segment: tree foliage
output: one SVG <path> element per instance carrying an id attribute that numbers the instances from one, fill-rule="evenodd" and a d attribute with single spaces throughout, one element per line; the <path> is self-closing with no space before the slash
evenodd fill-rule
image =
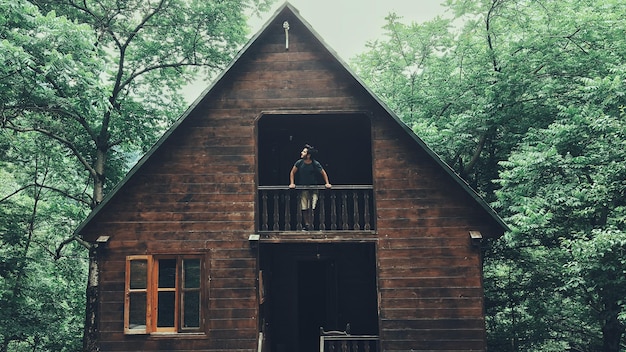
<path id="1" fill-rule="evenodd" d="M 490 349 L 501 351 L 622 351 L 626 348 L 624 334 L 625 268 L 623 264 L 624 202 L 626 191 L 625 59 L 626 55 L 626 4 L 615 0 L 518 1 L 508 0 L 447 0 L 449 16 L 420 24 L 403 24 L 400 17 L 393 14 L 387 17 L 387 38 L 369 44 L 368 51 L 351 60 L 358 74 L 449 164 L 496 207 L 512 230 L 489 248 L 485 265 L 486 304 Z"/>
<path id="2" fill-rule="evenodd" d="M 227 64 L 247 38 L 247 16 L 267 9 L 272 0 L 240 0 L 206 1 L 195 0 L 99 1 L 54 0 L 50 1 L 0 0 L 0 171 L 3 181 L 0 190 L 0 351 L 43 350 L 66 351 L 79 350 L 82 325 L 86 320 L 88 332 L 94 332 L 93 319 L 84 320 L 87 255 L 85 248 L 90 246 L 72 234 L 78 223 L 124 175 L 139 154 L 147 150 L 185 108 L 181 88 L 200 75 L 210 78 Z M 85 349 L 94 349 L 86 336 Z"/>
<path id="3" fill-rule="evenodd" d="M 532 295 L 554 293 L 551 305 L 560 309 L 551 311 L 548 305 L 537 312 L 550 322 L 538 328 L 546 332 L 561 335 L 561 339 L 581 350 L 619 351 L 624 348 L 626 282 L 624 278 L 626 267 L 623 256 L 626 233 L 625 213 L 626 175 L 626 124 L 624 110 L 626 87 L 623 68 L 617 67 L 604 78 L 590 79 L 578 91 L 581 103 L 560 107 L 559 118 L 545 129 L 531 129 L 524 140 L 503 165 L 500 182 L 502 189 L 498 191 L 498 205 L 502 205 L 513 230 L 506 237 L 508 250 L 528 259 L 523 268 L 531 272 L 535 279 L 544 279 L 546 275 L 553 277 L 547 282 L 531 282 L 521 288 L 533 300 L 540 299 Z M 585 313 L 574 319 L 563 320 L 563 316 L 576 315 L 576 311 Z M 528 302 L 519 308 L 532 304 Z"/>

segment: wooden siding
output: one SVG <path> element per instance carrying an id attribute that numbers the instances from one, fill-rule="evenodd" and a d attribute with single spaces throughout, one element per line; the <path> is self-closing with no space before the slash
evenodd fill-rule
<path id="1" fill-rule="evenodd" d="M 153 154 L 83 231 L 87 239 L 107 234 L 112 237 L 101 255 L 100 298 L 100 346 L 102 351 L 253 351 L 257 348 L 258 306 L 256 294 L 257 253 L 250 246 L 248 236 L 256 231 L 256 156 L 255 121 L 263 111 L 367 111 L 372 115 L 375 205 L 377 215 L 379 312 L 381 344 L 384 351 L 468 351 L 485 350 L 485 335 L 480 252 L 470 244 L 468 230 L 491 231 L 496 225 L 465 191 L 406 133 L 315 39 L 289 10 L 275 19 L 160 147 Z M 178 336 L 127 336 L 123 334 L 124 260 L 127 255 L 186 252 L 205 253 L 208 259 L 206 334 Z M 285 50 L 282 23 L 287 19 L 291 23 L 289 51 Z"/>
<path id="2" fill-rule="evenodd" d="M 485 349 L 485 330 L 483 314 L 483 293 L 480 251 L 471 245 L 468 230 L 489 231 L 493 225 L 474 204 L 473 200 L 438 167 L 426 153 L 417 149 L 407 135 L 399 126 L 377 114 L 374 123 L 374 170 L 376 209 L 378 217 L 379 246 L 378 250 L 381 338 L 383 351 L 481 351 Z"/>

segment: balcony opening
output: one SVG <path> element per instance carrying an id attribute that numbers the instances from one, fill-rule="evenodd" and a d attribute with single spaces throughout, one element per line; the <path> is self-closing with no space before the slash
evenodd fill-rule
<path id="1" fill-rule="evenodd" d="M 333 231 L 374 231 L 374 205 L 372 185 L 372 158 L 371 125 L 369 116 L 363 113 L 355 114 L 338 113 L 336 114 L 270 114 L 262 116 L 258 122 L 258 167 L 259 187 L 258 202 L 259 220 L 258 231 L 298 231 L 303 229 L 302 215 L 299 209 L 299 192 L 307 187 L 298 186 L 295 191 L 288 188 L 290 171 L 295 162 L 300 158 L 300 152 L 305 144 L 313 145 L 318 151 L 316 158 L 326 170 L 333 188 L 327 191 L 323 186 L 309 186 L 318 192 L 319 198 L 310 230 Z"/>
<path id="2" fill-rule="evenodd" d="M 260 186 L 268 186 L 289 185 L 289 172 L 295 161 L 299 159 L 304 144 L 311 144 L 319 150 L 317 158 L 330 176 L 330 180 L 333 185 L 372 185 L 372 167 L 371 124 L 369 116 L 362 114 L 326 114 L 294 115 L 263 115 L 258 122 L 258 173 Z"/>

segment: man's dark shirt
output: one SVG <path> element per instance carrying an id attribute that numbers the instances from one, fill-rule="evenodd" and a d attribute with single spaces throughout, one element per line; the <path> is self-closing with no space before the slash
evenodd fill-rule
<path id="1" fill-rule="evenodd" d="M 313 159 L 311 164 L 306 164 L 303 159 L 299 159 L 294 165 L 298 170 L 296 174 L 297 179 L 296 184 L 301 185 L 314 185 L 319 184 L 318 180 L 318 176 L 323 168 L 321 164 L 317 161 Z"/>

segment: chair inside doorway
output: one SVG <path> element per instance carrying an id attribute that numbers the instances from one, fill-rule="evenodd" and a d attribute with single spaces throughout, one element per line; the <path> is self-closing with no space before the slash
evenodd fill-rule
<path id="1" fill-rule="evenodd" d="M 379 352 L 379 336 L 375 335 L 352 335 L 351 333 L 350 324 L 348 323 L 344 331 L 327 331 L 322 327 L 320 327 L 320 333 L 319 352 Z"/>

